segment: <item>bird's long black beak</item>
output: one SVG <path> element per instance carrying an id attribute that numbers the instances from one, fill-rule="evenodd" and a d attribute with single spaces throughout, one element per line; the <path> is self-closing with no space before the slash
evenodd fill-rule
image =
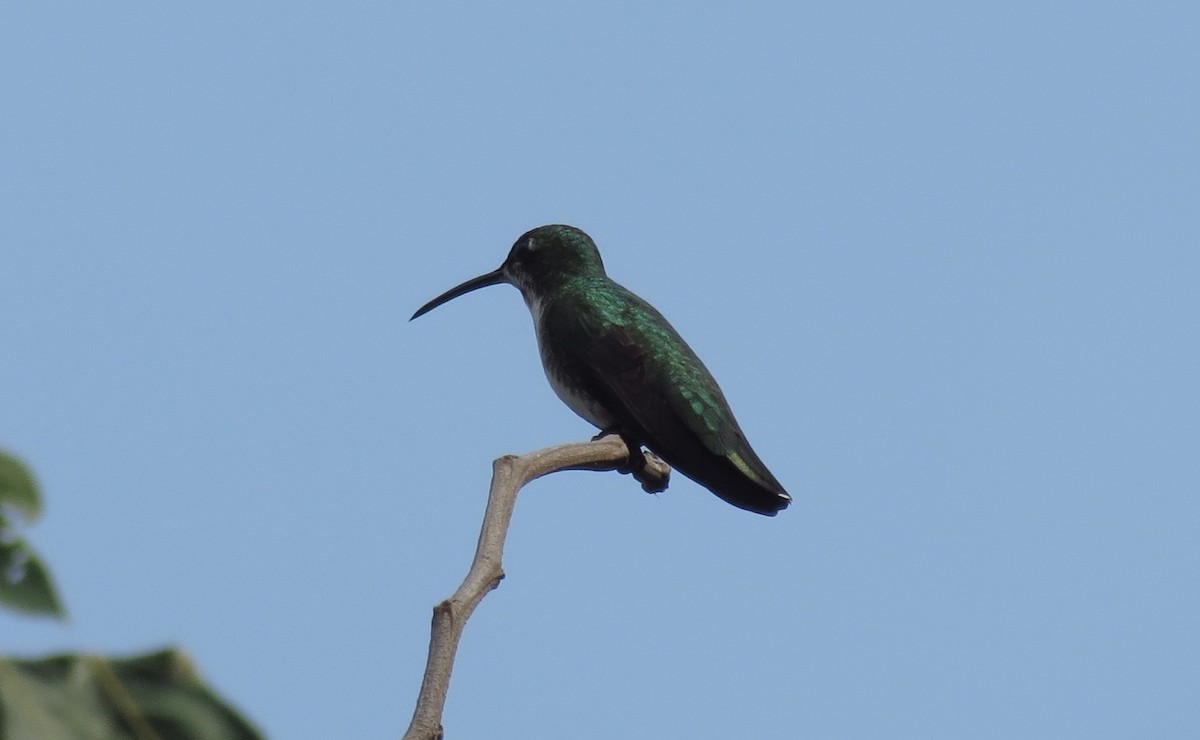
<path id="1" fill-rule="evenodd" d="M 410 321 L 421 316 L 435 308 L 457 297 L 480 288 L 508 282 L 508 278 L 503 274 L 503 267 L 467 281 L 449 290 L 430 301 L 417 310 L 410 319 Z"/>

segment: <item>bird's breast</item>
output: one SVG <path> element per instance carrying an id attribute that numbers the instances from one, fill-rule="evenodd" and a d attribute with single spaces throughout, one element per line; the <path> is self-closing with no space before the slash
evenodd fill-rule
<path id="1" fill-rule="evenodd" d="M 575 413 L 600 429 L 610 428 L 615 420 L 596 399 L 587 392 L 580 378 L 576 364 L 578 362 L 559 349 L 559 341 L 550 336 L 551 329 L 547 326 L 545 304 L 538 296 L 532 296 L 527 302 L 533 318 L 542 363 L 545 374 L 555 394 Z"/>
<path id="2" fill-rule="evenodd" d="M 586 392 L 576 375 L 571 372 L 569 363 L 555 353 L 549 343 L 539 338 L 539 347 L 543 368 L 547 378 L 556 395 L 574 412 L 600 429 L 612 427 L 613 418 L 596 399 Z"/>

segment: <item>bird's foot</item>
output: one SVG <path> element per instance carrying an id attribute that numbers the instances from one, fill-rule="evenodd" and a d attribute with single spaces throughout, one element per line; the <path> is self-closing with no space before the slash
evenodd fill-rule
<path id="1" fill-rule="evenodd" d="M 602 429 L 598 434 L 597 434 L 591 438 L 591 441 L 597 441 L 607 436 L 615 434 L 619 434 L 619 431 L 615 428 Z"/>
<path id="2" fill-rule="evenodd" d="M 615 428 L 603 429 L 591 439 L 596 441 L 613 434 L 619 435 L 625 444 L 628 451 L 628 457 L 625 463 L 616 467 L 617 473 L 630 474 L 640 483 L 643 490 L 649 493 L 658 493 L 666 490 L 669 483 L 670 467 L 653 453 L 649 451 L 643 452 L 641 444 L 631 439 Z"/>
<path id="3" fill-rule="evenodd" d="M 629 452 L 626 463 L 618 467 L 617 471 L 622 474 L 633 474 L 635 478 L 640 480 L 639 475 L 646 470 L 647 462 L 645 455 L 640 446 L 625 440 Z"/>
<path id="4" fill-rule="evenodd" d="M 641 445 L 622 436 L 630 453 L 626 464 L 618 468 L 618 472 L 625 474 L 630 474 L 638 481 L 645 492 L 650 493 L 658 493 L 666 490 L 669 483 L 670 468 L 652 452 L 643 452 Z M 648 456 L 653 457 L 655 464 L 651 464 Z"/>

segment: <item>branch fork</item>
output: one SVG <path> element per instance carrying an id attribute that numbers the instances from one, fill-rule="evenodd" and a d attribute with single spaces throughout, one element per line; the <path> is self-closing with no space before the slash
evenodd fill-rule
<path id="1" fill-rule="evenodd" d="M 441 721 L 457 648 L 466 622 L 486 594 L 497 587 L 503 578 L 502 553 L 518 492 L 524 485 L 544 475 L 564 470 L 616 471 L 633 474 L 647 492 L 665 491 L 669 481 L 670 467 L 655 455 L 629 444 L 617 434 L 598 437 L 589 442 L 566 444 L 541 449 L 520 456 L 506 455 L 495 460 L 487 505 L 474 559 L 464 580 L 454 594 L 434 607 L 427 663 L 413 718 L 403 740 L 441 740 L 444 735 Z"/>

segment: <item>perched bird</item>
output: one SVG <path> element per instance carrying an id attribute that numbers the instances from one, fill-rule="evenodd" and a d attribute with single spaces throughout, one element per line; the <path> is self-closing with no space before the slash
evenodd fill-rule
<path id="1" fill-rule="evenodd" d="M 527 232 L 517 240 L 501 267 L 454 287 L 416 310 L 412 320 L 456 297 L 485 286 L 508 283 L 519 289 L 532 314 L 544 370 L 556 394 L 568 407 L 605 433 L 618 433 L 637 454 L 643 444 L 677 470 L 736 507 L 770 516 L 787 507 L 792 499 L 751 448 L 716 381 L 690 347 L 655 308 L 607 276 L 594 241 L 580 229 L 565 225 L 546 225 Z"/>

